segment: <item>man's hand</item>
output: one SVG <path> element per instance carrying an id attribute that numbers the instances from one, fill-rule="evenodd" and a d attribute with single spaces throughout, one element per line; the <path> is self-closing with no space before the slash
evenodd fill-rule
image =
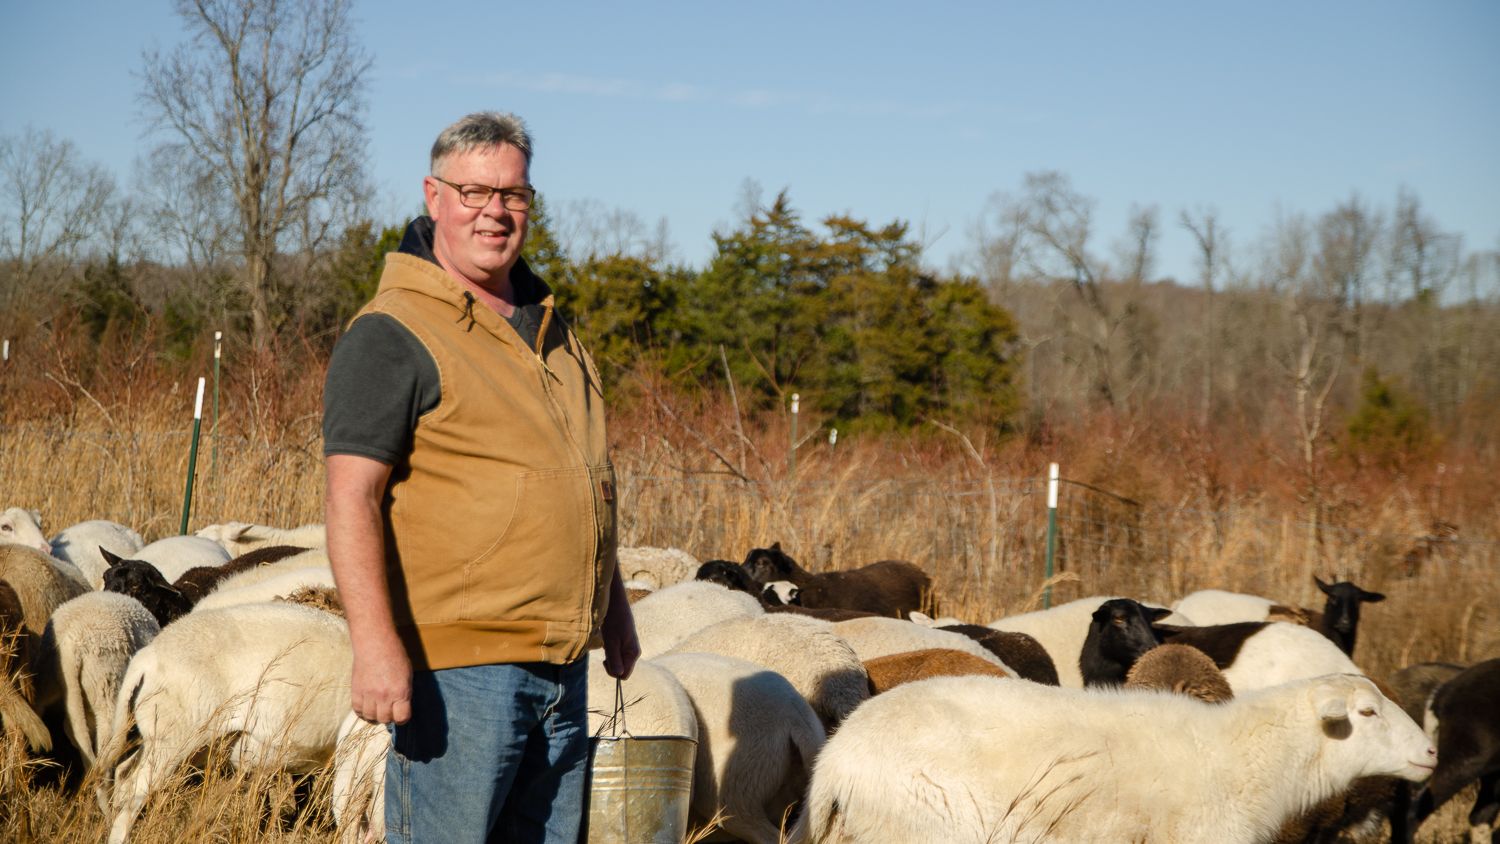
<path id="1" fill-rule="evenodd" d="M 604 665 L 607 675 L 621 680 L 628 679 L 641 653 L 632 612 L 620 573 L 617 566 L 610 585 L 609 603 L 602 623 L 601 632 L 605 652 Z"/>
<path id="2" fill-rule="evenodd" d="M 366 721 L 384 724 L 403 724 L 411 718 L 411 693 L 412 671 L 409 658 L 400 640 L 392 639 L 386 642 L 371 643 L 362 650 L 356 649 L 354 654 L 351 683 L 351 703 L 353 711 Z"/>

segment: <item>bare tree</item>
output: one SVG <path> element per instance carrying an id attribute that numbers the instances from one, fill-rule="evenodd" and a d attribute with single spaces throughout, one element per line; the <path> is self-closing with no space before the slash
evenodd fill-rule
<path id="1" fill-rule="evenodd" d="M 353 40 L 349 0 L 176 0 L 176 10 L 192 38 L 169 54 L 146 53 L 142 104 L 153 129 L 167 136 L 156 154 L 173 157 L 190 168 L 184 178 L 213 193 L 238 224 L 232 236 L 233 249 L 243 260 L 241 281 L 249 304 L 254 344 L 263 349 L 273 333 L 281 304 L 275 258 L 285 250 L 315 250 L 357 216 L 367 192 L 362 165 L 364 150 L 362 80 L 372 62 Z"/>
<path id="2" fill-rule="evenodd" d="M 51 132 L 28 128 L 17 137 L 0 137 L 0 258 L 10 266 L 11 281 L 0 289 L 0 310 L 10 311 L 18 297 L 57 280 L 70 269 L 74 258 L 99 228 L 99 216 L 114 198 L 115 181 L 102 166 L 82 161 L 71 142 L 55 138 Z"/>
<path id="3" fill-rule="evenodd" d="M 1371 327 L 1367 323 L 1367 289 L 1375 245 L 1380 234 L 1381 223 L 1377 215 L 1355 195 L 1321 218 L 1318 229 L 1319 248 L 1314 260 L 1315 270 L 1321 274 L 1323 287 L 1338 305 L 1341 327 L 1352 347 L 1352 354 L 1356 364 L 1362 364 L 1365 358 L 1367 335 Z"/>
<path id="4" fill-rule="evenodd" d="M 1224 232 L 1219 223 L 1215 209 L 1199 210 L 1195 216 L 1185 211 L 1181 212 L 1179 223 L 1193 235 L 1199 252 L 1200 279 L 1205 295 L 1203 314 L 1203 374 L 1199 424 L 1206 429 L 1212 415 L 1214 374 L 1217 344 L 1214 328 L 1214 290 L 1215 278 L 1224 261 Z"/>

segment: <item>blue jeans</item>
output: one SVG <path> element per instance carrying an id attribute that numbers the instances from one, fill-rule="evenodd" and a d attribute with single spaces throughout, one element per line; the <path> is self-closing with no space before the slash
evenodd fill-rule
<path id="1" fill-rule="evenodd" d="M 582 826 L 588 753 L 587 712 L 587 659 L 563 667 L 544 663 L 504 664 L 413 672 L 412 720 L 393 728 L 393 748 L 387 759 L 385 815 L 388 841 L 394 844 L 484 844 L 488 842 L 544 842 L 548 844 L 577 844 Z"/>

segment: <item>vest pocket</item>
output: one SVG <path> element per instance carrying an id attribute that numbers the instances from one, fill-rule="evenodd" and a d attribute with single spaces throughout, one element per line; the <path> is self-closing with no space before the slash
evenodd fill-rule
<path id="1" fill-rule="evenodd" d="M 526 471 L 515 478 L 515 503 L 509 523 L 495 544 L 465 566 L 461 620 L 580 620 L 588 608 L 578 598 L 589 591 L 596 567 L 598 541 L 591 471 L 586 467 Z"/>

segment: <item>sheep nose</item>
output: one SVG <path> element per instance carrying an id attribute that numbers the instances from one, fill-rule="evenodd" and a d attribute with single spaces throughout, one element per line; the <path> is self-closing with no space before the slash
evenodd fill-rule
<path id="1" fill-rule="evenodd" d="M 1437 758 L 1437 749 L 1433 746 L 1429 745 L 1429 746 L 1426 752 L 1427 756 L 1435 763 Z"/>

